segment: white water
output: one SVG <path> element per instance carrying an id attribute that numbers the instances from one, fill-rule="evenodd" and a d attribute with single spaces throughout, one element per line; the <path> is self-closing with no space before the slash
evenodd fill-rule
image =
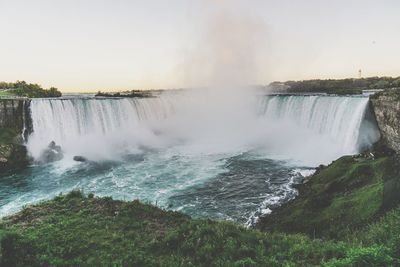
<path id="1" fill-rule="evenodd" d="M 376 125 L 366 119 L 368 112 L 368 97 L 280 96 L 237 97 L 228 94 L 229 101 L 222 101 L 225 95 L 185 93 L 164 93 L 159 98 L 127 99 L 104 99 L 82 98 L 60 99 L 36 99 L 31 101 L 31 112 L 34 132 L 28 138 L 28 151 L 37 159 L 53 139 L 66 152 L 63 160 L 48 164 L 38 163 L 19 173 L 0 178 L 0 217 L 16 211 L 24 205 L 53 197 L 61 192 L 67 192 L 77 188 L 102 196 L 111 196 L 117 199 L 138 199 L 183 212 L 195 217 L 230 220 L 234 220 L 248 226 L 256 222 L 260 215 L 268 213 L 270 209 L 294 197 L 296 193 L 292 186 L 299 178 L 312 172 L 310 167 L 329 162 L 345 154 L 353 154 L 370 145 L 378 138 Z M 71 160 L 76 155 L 86 156 L 91 161 L 82 163 Z"/>
<path id="2" fill-rule="evenodd" d="M 44 148 L 52 141 L 61 146 L 64 152 L 70 156 L 79 155 L 87 157 L 92 160 L 116 160 L 121 154 L 138 152 L 140 143 L 157 146 L 155 135 L 150 126 L 153 122 L 165 119 L 174 109 L 169 103 L 159 98 L 137 99 L 132 98 L 116 99 L 82 99 L 75 98 L 71 99 L 55 100 L 40 99 L 31 101 L 31 112 L 33 128 L 33 134 L 29 137 L 28 148 L 33 157 L 38 159 Z"/>
<path id="3" fill-rule="evenodd" d="M 274 96 L 260 99 L 259 110 L 259 114 L 269 121 L 278 122 L 276 127 L 281 130 L 278 132 L 274 141 L 283 141 L 281 148 L 283 153 L 288 153 L 294 158 L 305 158 L 316 164 L 318 160 L 322 163 L 327 163 L 342 155 L 359 153 L 363 149 L 370 146 L 379 139 L 379 132 L 374 121 L 368 118 L 369 112 L 369 99 L 366 97 L 345 97 L 323 96 Z"/>
<path id="4" fill-rule="evenodd" d="M 180 153 L 187 154 L 207 154 L 240 153 L 255 149 L 272 158 L 289 160 L 311 166 L 329 162 L 342 155 L 358 153 L 360 149 L 369 146 L 378 139 L 379 133 L 373 124 L 363 127 L 368 106 L 368 97 L 289 96 L 260 96 L 253 102 L 244 107 L 240 106 L 226 107 L 217 105 L 195 104 L 199 102 L 209 103 L 209 98 L 200 99 L 189 94 L 170 95 L 165 94 L 155 98 L 89 99 L 33 100 L 31 106 L 33 133 L 29 138 L 28 147 L 33 157 L 37 159 L 50 141 L 54 141 L 63 148 L 68 158 L 78 155 L 84 156 L 92 160 L 115 160 L 127 154 L 136 154 L 148 149 L 159 149 L 169 147 L 179 147 Z"/>

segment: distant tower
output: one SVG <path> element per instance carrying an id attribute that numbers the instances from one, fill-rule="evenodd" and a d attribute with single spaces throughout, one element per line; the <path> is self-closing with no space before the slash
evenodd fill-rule
<path id="1" fill-rule="evenodd" d="M 362 71 L 363 70 L 359 69 L 358 74 L 358 78 L 361 79 L 362 77 Z"/>

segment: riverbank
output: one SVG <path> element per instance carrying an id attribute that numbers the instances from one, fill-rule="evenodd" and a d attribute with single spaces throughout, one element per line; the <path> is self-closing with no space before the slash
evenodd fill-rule
<path id="1" fill-rule="evenodd" d="M 305 183 L 298 186 L 299 195 L 293 200 L 284 204 L 259 221 L 257 228 L 266 231 L 281 231 L 289 233 L 304 233 L 312 237 L 327 238 L 345 238 L 348 234 L 365 226 L 377 220 L 386 212 L 396 207 L 400 202 L 400 195 L 398 191 L 400 184 L 399 160 L 397 156 L 370 159 L 362 157 L 345 156 L 335 161 L 327 167 L 322 167 Z"/>
<path id="2" fill-rule="evenodd" d="M 98 198 L 90 194 L 86 197 L 78 190 L 65 195 L 61 195 L 50 201 L 27 207 L 19 213 L 3 219 L 0 224 L 1 266 L 143 266 L 316 266 L 389 266 L 397 263 L 395 248 L 385 244 L 374 244 L 362 245 L 357 235 L 347 242 L 342 241 L 313 239 L 302 234 L 265 233 L 255 230 L 247 229 L 229 222 L 216 222 L 208 220 L 196 220 L 177 212 L 165 211 L 153 206 L 136 201 L 130 202 L 117 201 L 110 198 Z M 377 224 L 369 228 L 370 238 L 379 238 L 377 230 L 381 225 Z M 391 217 L 399 216 L 397 211 L 386 218 L 385 225 L 396 223 Z M 390 243 L 395 243 L 399 241 L 393 236 Z M 391 231 L 399 231 L 399 227 L 391 227 Z"/>
<path id="3" fill-rule="evenodd" d="M 328 166 L 321 166 L 313 176 L 308 178 L 306 183 L 299 186 L 299 197 L 276 209 L 268 216 L 259 221 L 257 230 L 244 228 L 234 223 L 192 219 L 180 213 L 163 210 L 137 201 L 127 202 L 85 195 L 76 191 L 33 206 L 29 206 L 12 216 L 2 219 L 0 226 L 0 265 L 7 266 L 77 266 L 111 266 L 283 266 L 395 266 L 399 264 L 400 246 L 399 208 L 400 168 L 396 148 L 391 146 L 391 141 L 396 142 L 390 130 L 385 131 L 380 126 L 382 138 L 378 145 L 360 155 L 342 157 Z M 396 102 L 396 97 L 371 103 L 378 125 L 388 125 L 395 128 L 398 121 L 389 119 L 398 112 L 393 109 L 388 109 L 390 100 Z M 10 132 L 6 130 L 1 138 L 11 145 L 20 131 Z M 49 173 L 44 184 L 35 188 L 34 194 L 38 194 L 38 189 L 52 182 L 59 188 L 59 181 Z M 383 117 L 376 114 L 379 109 L 383 110 Z M 86 178 L 88 173 L 79 172 Z"/>

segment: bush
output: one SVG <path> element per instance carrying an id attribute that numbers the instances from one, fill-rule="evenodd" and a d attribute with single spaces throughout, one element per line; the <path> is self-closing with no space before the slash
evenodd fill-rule
<path id="1" fill-rule="evenodd" d="M 36 255 L 37 253 L 36 248 L 32 242 L 19 234 L 12 232 L 6 232 L 1 236 L 0 245 L 1 258 L 0 259 L 1 266 L 10 266 L 8 267 L 17 266 L 33 266 L 37 265 Z"/>
<path id="2" fill-rule="evenodd" d="M 390 256 L 387 248 L 380 246 L 374 246 L 370 247 L 365 247 L 350 249 L 346 255 L 346 257 L 342 259 L 335 259 L 328 262 L 323 266 L 330 267 L 348 266 L 357 267 L 362 267 L 367 266 L 371 267 L 376 266 L 376 267 L 387 266 L 391 266 L 395 265 L 397 261 Z"/>

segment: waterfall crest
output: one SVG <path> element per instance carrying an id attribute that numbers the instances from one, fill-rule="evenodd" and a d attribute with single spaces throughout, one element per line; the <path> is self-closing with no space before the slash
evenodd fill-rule
<path id="1" fill-rule="evenodd" d="M 158 98 L 149 98 L 143 99 L 129 98 L 107 99 L 85 99 L 74 98 L 70 99 L 36 99 L 32 101 L 31 106 L 32 126 L 33 132 L 29 138 L 28 144 L 28 148 L 33 157 L 37 158 L 45 147 L 52 141 L 60 145 L 68 153 L 96 157 L 96 153 L 101 152 L 101 147 L 111 149 L 109 146 L 114 145 L 118 139 L 143 138 L 147 137 L 151 138 L 153 134 L 147 127 L 152 123 L 164 119 L 172 112 L 172 106 Z M 96 152 L 92 153 L 87 151 L 93 148 Z"/>
<path id="2" fill-rule="evenodd" d="M 379 139 L 379 132 L 374 122 L 367 121 L 369 111 L 369 99 L 366 97 L 349 97 L 327 96 L 270 96 L 261 99 L 258 108 L 259 114 L 270 120 L 280 120 L 287 121 L 296 125 L 301 128 L 305 128 L 310 130 L 316 134 L 325 136 L 336 142 L 345 153 L 353 154 L 374 143 Z M 365 127 L 367 123 L 371 127 Z"/>
<path id="3" fill-rule="evenodd" d="M 118 155 L 136 153 L 143 147 L 159 148 L 171 143 L 171 139 L 184 140 L 193 143 L 198 142 L 197 147 L 206 147 L 210 140 L 215 153 L 225 153 L 217 147 L 223 143 L 225 148 L 230 146 L 243 151 L 264 147 L 271 154 L 285 154 L 284 158 L 314 157 L 311 164 L 324 163 L 344 154 L 354 154 L 378 140 L 379 132 L 375 124 L 366 120 L 369 109 L 369 99 L 365 97 L 297 96 L 259 96 L 251 107 L 251 116 L 241 116 L 244 112 L 240 109 L 221 110 L 227 113 L 220 116 L 213 114 L 206 120 L 198 116 L 208 112 L 218 113 L 219 109 L 201 111 L 193 115 L 188 111 L 198 99 L 193 99 L 188 96 L 162 94 L 154 98 L 83 99 L 78 98 L 64 99 L 42 99 L 32 100 L 31 109 L 33 134 L 29 137 L 28 148 L 33 157 L 37 158 L 50 141 L 54 141 L 71 155 L 82 155 L 94 160 L 107 159 L 115 159 Z M 183 115 L 187 115 L 184 120 L 175 120 Z M 220 139 L 209 139 L 215 134 Z M 202 136 L 198 132 L 208 132 Z M 315 154 L 325 154 L 322 158 Z"/>

